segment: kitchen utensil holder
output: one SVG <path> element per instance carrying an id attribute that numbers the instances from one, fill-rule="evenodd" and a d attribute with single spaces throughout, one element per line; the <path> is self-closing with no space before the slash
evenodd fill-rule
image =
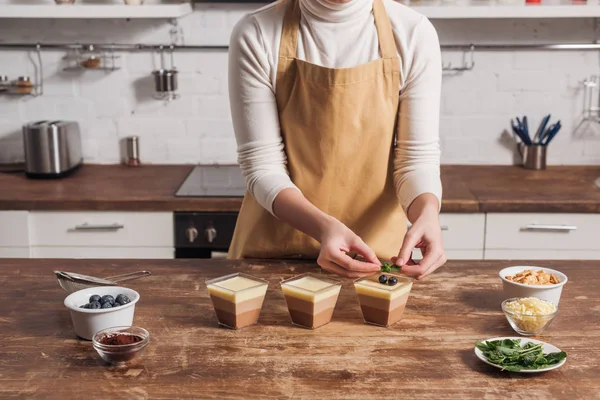
<path id="1" fill-rule="evenodd" d="M 528 146 L 521 143 L 518 146 L 523 162 L 522 166 L 526 169 L 537 170 L 542 170 L 546 169 L 547 165 L 546 161 L 547 157 L 547 146 L 539 145 L 534 145 Z"/>
<path id="2" fill-rule="evenodd" d="M 176 99 L 180 96 L 177 94 L 178 84 L 178 71 L 174 65 L 174 46 L 170 45 L 170 68 L 166 68 L 165 55 L 163 46 L 160 46 L 159 50 L 160 58 L 160 69 L 153 71 L 155 86 L 155 98 L 168 102 Z"/>

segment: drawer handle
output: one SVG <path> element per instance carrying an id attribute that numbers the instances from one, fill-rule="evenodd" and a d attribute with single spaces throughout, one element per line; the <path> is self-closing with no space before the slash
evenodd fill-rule
<path id="1" fill-rule="evenodd" d="M 449 227 L 445 225 L 441 225 L 440 227 L 442 231 L 448 231 L 449 229 Z"/>
<path id="2" fill-rule="evenodd" d="M 116 223 L 109 225 L 91 225 L 87 223 L 85 223 L 80 225 L 76 225 L 74 229 L 76 231 L 116 231 L 124 228 L 124 225 Z"/>
<path id="3" fill-rule="evenodd" d="M 555 231 L 566 232 L 573 231 L 577 230 L 577 226 L 571 225 L 552 225 L 534 224 L 530 224 L 520 229 L 523 231 Z"/>

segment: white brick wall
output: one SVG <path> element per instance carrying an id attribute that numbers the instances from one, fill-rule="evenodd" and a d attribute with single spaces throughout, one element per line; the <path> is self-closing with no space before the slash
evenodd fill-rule
<path id="1" fill-rule="evenodd" d="M 129 135 L 139 135 L 142 161 L 152 163 L 233 163 L 236 159 L 227 95 L 227 53 L 214 51 L 175 53 L 175 63 L 179 70 L 180 99 L 168 104 L 153 99 L 153 81 L 150 73 L 158 64 L 158 56 L 148 53 L 122 53 L 120 61 L 123 68 L 111 73 L 90 71 L 85 73 L 63 72 L 62 52 L 44 52 L 45 95 L 38 98 L 0 97 L 0 163 L 23 160 L 20 126 L 28 121 L 49 118 L 65 118 L 79 121 L 83 130 L 83 150 L 87 163 L 119 163 L 119 139 Z M 547 113 L 561 119 L 564 127 L 551 146 L 549 155 L 551 164 L 600 164 L 600 126 L 589 125 L 575 133 L 583 103 L 580 81 L 591 75 L 600 73 L 600 54 L 596 52 L 503 51 L 499 52 L 476 52 L 474 71 L 444 75 L 441 126 L 442 159 L 444 163 L 511 164 L 517 160 L 507 133 L 510 117 L 527 114 L 535 125 Z M 169 43 L 171 26 L 165 21 L 125 20 L 0 20 L 0 41 Z M 579 20 L 552 20 L 434 21 L 443 44 L 589 42 L 595 37 L 593 19 Z M 226 45 L 232 28 L 242 15 L 259 6 L 251 4 L 197 4 L 195 13 L 179 21 L 185 44 Z M 0 51 L 0 74 L 15 76 L 35 73 L 28 53 L 21 51 Z M 459 64 L 463 55 L 458 52 L 444 52 L 444 61 Z"/>

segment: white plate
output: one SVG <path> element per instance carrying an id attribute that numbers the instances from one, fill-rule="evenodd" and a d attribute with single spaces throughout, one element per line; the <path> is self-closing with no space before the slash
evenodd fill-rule
<path id="1" fill-rule="evenodd" d="M 558 348 L 548 343 L 534 339 L 525 338 L 521 337 L 499 337 L 487 339 L 481 342 L 509 339 L 513 340 L 517 339 L 521 339 L 520 345 L 523 345 L 529 342 L 536 344 L 542 344 L 542 349 L 544 353 L 558 352 L 562 351 Z M 566 357 L 565 359 L 558 363 L 549 367 L 540 369 L 523 369 L 518 373 L 536 373 L 548 371 L 561 367 L 566 361 Z M 484 355 L 482 351 L 475 347 L 475 353 L 478 358 L 487 364 L 498 368 L 502 369 L 502 367 L 496 364 L 490 363 Z"/>

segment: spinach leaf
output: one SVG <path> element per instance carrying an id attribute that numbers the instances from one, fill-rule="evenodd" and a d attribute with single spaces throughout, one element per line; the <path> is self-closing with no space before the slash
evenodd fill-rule
<path id="1" fill-rule="evenodd" d="M 489 362 L 499 366 L 504 370 L 515 372 L 521 371 L 523 369 L 539 369 L 554 365 L 560 362 L 566 358 L 566 352 L 557 352 L 545 354 L 543 352 L 542 345 L 529 342 L 522 345 L 520 339 L 506 339 L 502 340 L 478 342 L 475 345 L 483 354 Z"/>

